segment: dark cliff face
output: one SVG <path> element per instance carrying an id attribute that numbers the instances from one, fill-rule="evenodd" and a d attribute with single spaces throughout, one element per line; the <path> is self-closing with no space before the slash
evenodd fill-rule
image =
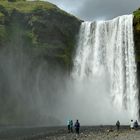
<path id="1" fill-rule="evenodd" d="M 140 9 L 138 9 L 138 10 L 134 12 L 134 18 L 133 22 L 134 32 L 134 40 L 135 46 L 136 56 L 136 60 L 139 64 L 140 60 Z"/>
<path id="2" fill-rule="evenodd" d="M 65 69 L 70 69 L 72 65 L 72 52 L 74 49 L 75 44 L 81 22 L 80 20 L 73 16 L 63 11 L 56 6 L 50 3 L 46 2 L 25 2 L 21 1 L 13 2 L 1 1 L 0 4 L 0 46 L 8 46 L 19 42 L 19 40 L 22 40 L 22 46 L 21 46 L 24 51 L 29 52 L 29 55 L 33 55 L 36 59 L 46 59 L 50 63 L 57 65 L 57 64 Z M 8 41 L 8 45 L 7 44 Z"/>
<path id="3" fill-rule="evenodd" d="M 134 33 L 134 37 L 135 51 L 136 56 L 137 70 L 138 83 L 138 87 L 140 87 L 140 9 L 136 10 L 133 14 L 134 14 L 133 25 L 134 29 L 133 27 Z M 139 90 L 139 105 L 140 103 L 140 88 Z M 139 117 L 140 115 L 140 109 L 139 111 Z"/>
<path id="4" fill-rule="evenodd" d="M 65 89 L 66 77 L 72 66 L 72 57 L 75 45 L 81 22 L 80 20 L 58 8 L 58 7 L 50 3 L 46 2 L 41 2 L 37 1 L 31 2 L 27 2 L 23 0 L 9 0 L 10 2 L 4 0 L 0 0 L 0 111 L 0 124 L 44 124 L 44 122 L 48 125 L 58 125 L 59 121 L 55 115 L 53 115 L 53 112 L 57 111 L 58 103 L 62 96 L 66 94 L 63 89 Z"/>

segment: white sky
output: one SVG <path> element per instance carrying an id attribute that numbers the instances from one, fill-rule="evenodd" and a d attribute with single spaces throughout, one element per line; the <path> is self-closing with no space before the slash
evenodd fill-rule
<path id="1" fill-rule="evenodd" d="M 140 7 L 140 0 L 47 0 L 48 1 L 55 4 L 62 9 L 80 18 L 80 19 L 87 20 L 104 19 L 110 19 L 114 17 L 126 14 L 130 14 L 134 11 Z"/>

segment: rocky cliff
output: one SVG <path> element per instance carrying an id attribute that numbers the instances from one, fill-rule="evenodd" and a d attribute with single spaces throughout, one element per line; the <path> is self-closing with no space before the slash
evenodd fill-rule
<path id="1" fill-rule="evenodd" d="M 138 83 L 139 88 L 140 86 L 140 9 L 137 10 L 133 12 L 135 13 L 133 13 L 134 15 L 133 25 L 134 29 L 134 37 L 135 49 L 136 59 L 137 65 L 137 69 Z M 140 103 L 140 89 L 139 91 L 139 105 Z M 140 115 L 140 111 L 139 109 L 139 113 Z"/>
<path id="2" fill-rule="evenodd" d="M 44 124 L 44 122 L 48 125 L 54 125 L 59 124 L 59 119 L 58 121 L 57 116 L 53 115 L 53 112 L 58 110 L 58 100 L 61 100 L 61 96 L 64 96 L 64 90 L 66 81 L 65 74 L 71 70 L 72 64 L 72 57 L 81 21 L 75 17 L 58 8 L 58 7 L 52 4 L 47 2 L 16 0 L 0 0 L 0 111 L 0 124 Z"/>
<path id="3" fill-rule="evenodd" d="M 31 1 L 19 0 L 8 0 L 12 2 L 9 2 L 6 0 L 0 0 L 0 47 L 10 46 L 13 47 L 20 47 L 27 53 L 36 59 L 44 59 L 48 60 L 48 62 L 61 65 L 61 67 L 68 69 L 70 69 L 72 65 L 72 52 L 74 48 L 81 21 L 75 17 L 58 8 L 57 6 L 52 4 L 48 2 Z M 20 39 L 20 44 L 19 42 Z"/>
<path id="4" fill-rule="evenodd" d="M 134 11 L 133 15 L 134 13 L 133 27 L 134 25 L 134 39 L 135 45 L 136 55 L 136 59 L 139 64 L 140 60 L 140 9 L 139 8 L 138 10 Z"/>

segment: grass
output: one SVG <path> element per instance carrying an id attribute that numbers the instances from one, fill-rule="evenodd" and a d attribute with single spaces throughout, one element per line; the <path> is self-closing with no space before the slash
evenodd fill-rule
<path id="1" fill-rule="evenodd" d="M 25 13 L 29 13 L 39 9 L 43 10 L 42 9 L 47 11 L 52 10 L 56 11 L 64 15 L 74 17 L 74 16 L 57 7 L 57 6 L 51 3 L 44 1 L 28 1 L 20 0 L 16 0 L 16 2 L 9 2 L 6 0 L 0 0 L 0 5 L 4 7 L 8 12 L 9 13 L 14 9 L 20 12 Z"/>
<path id="2" fill-rule="evenodd" d="M 139 33 L 140 29 L 140 9 L 137 10 L 133 12 L 134 16 L 134 22 L 136 23 L 135 27 L 136 31 L 138 31 Z"/>
<path id="3" fill-rule="evenodd" d="M 136 19 L 136 20 L 140 20 L 140 9 L 138 9 L 138 10 L 133 12 L 134 16 Z"/>
<path id="4" fill-rule="evenodd" d="M 138 9 L 132 13 L 134 13 L 134 15 L 139 15 L 140 13 L 140 9 Z"/>
<path id="5" fill-rule="evenodd" d="M 18 11 L 26 13 L 31 12 L 35 10 L 41 8 L 39 9 L 49 10 L 56 9 L 60 9 L 58 8 L 54 5 L 48 2 L 38 1 L 22 1 L 12 2 L 4 1 L 0 0 L 0 6 L 1 4 L 4 8 L 5 7 L 6 10 L 11 11 L 14 9 L 18 10 Z"/>

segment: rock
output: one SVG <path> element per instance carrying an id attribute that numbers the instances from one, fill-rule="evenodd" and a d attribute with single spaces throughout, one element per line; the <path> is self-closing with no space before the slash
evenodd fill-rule
<path id="1" fill-rule="evenodd" d="M 108 129 L 107 132 L 113 132 L 113 129 Z"/>

